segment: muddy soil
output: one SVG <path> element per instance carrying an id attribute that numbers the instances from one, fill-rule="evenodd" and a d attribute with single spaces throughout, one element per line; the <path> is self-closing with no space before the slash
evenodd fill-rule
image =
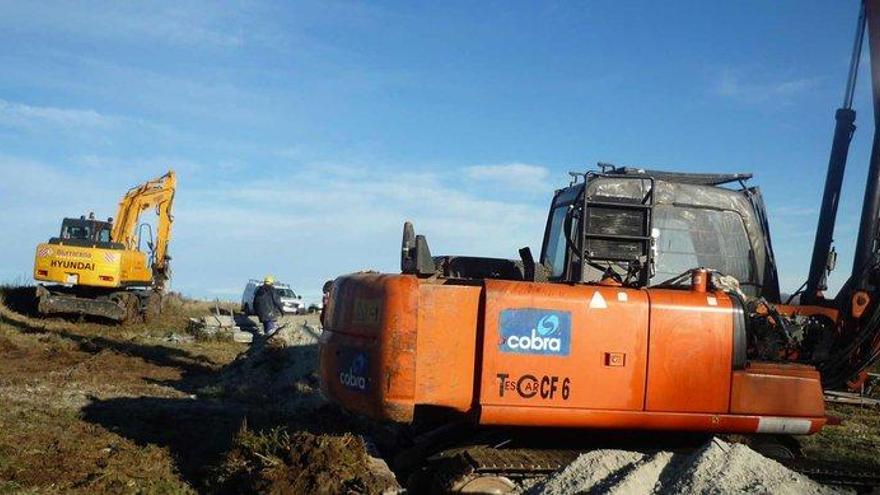
<path id="1" fill-rule="evenodd" d="M 304 431 L 297 431 L 291 434 L 282 429 L 260 435 L 244 434 L 239 437 L 221 469 L 223 473 L 218 477 L 223 483 L 218 491 L 232 493 L 252 492 L 285 494 L 316 493 L 336 494 L 341 493 L 382 493 L 395 490 L 400 487 L 384 462 L 367 454 L 367 445 L 362 437 L 350 434 L 334 435 L 323 434 L 318 435 Z"/>

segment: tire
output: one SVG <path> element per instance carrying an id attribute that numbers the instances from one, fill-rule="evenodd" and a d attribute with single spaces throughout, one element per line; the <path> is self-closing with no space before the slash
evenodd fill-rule
<path id="1" fill-rule="evenodd" d="M 160 293 L 153 292 L 148 295 L 141 302 L 143 310 L 141 316 L 143 323 L 149 323 L 156 320 L 161 315 L 163 299 Z"/>
<path id="2" fill-rule="evenodd" d="M 122 291 L 111 294 L 110 299 L 123 309 L 124 315 L 120 322 L 122 325 L 131 324 L 139 322 L 143 322 L 143 315 L 140 310 L 140 301 L 138 296 L 131 292 Z"/>
<path id="3" fill-rule="evenodd" d="M 772 435 L 765 437 L 761 437 L 752 441 L 748 446 L 766 457 L 777 460 L 791 460 L 796 459 L 802 456 L 800 445 L 797 440 L 792 437 L 784 435 Z"/>

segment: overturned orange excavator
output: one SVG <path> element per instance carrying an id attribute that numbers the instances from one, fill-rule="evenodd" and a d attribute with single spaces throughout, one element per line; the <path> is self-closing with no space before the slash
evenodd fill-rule
<path id="1" fill-rule="evenodd" d="M 865 380 L 865 370 L 880 356 L 880 305 L 878 301 L 878 215 L 880 208 L 880 136 L 876 129 L 853 273 L 835 299 L 823 297 L 826 276 L 833 267 L 832 233 L 855 115 L 851 104 L 865 25 L 869 36 L 876 122 L 880 120 L 880 0 L 867 0 L 862 7 L 844 106 L 837 113 L 837 122 L 809 278 L 796 305 L 781 299 L 766 213 L 759 188 L 748 185 L 751 175 L 673 173 L 604 165 L 594 172 L 575 174 L 570 185 L 554 193 L 539 261 L 525 248 L 517 260 L 431 255 L 425 238 L 404 227 L 401 274 L 357 273 L 336 278 L 327 309 L 320 350 L 322 389 L 326 396 L 351 411 L 379 419 L 408 423 L 439 413 L 483 425 L 497 425 L 693 431 L 715 433 L 810 434 L 827 424 L 822 389 L 857 387 Z"/>

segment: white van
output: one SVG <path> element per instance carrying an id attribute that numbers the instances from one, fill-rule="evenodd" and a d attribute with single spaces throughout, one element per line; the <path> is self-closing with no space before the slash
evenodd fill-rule
<path id="1" fill-rule="evenodd" d="M 278 294 L 283 306 L 283 312 L 287 314 L 305 314 L 305 306 L 301 296 L 298 295 L 286 284 L 276 282 L 273 287 Z M 248 281 L 243 293 L 241 311 L 247 315 L 251 315 L 255 314 L 253 302 L 256 288 L 264 283 L 261 281 L 252 279 Z"/>

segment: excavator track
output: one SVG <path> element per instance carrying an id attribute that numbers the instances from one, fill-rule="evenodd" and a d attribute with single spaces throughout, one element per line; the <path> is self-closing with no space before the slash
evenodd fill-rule
<path id="1" fill-rule="evenodd" d="M 85 297 L 70 290 L 62 290 L 62 288 L 55 288 L 51 290 L 42 285 L 38 285 L 35 292 L 39 314 L 45 315 L 76 315 L 95 316 L 119 322 L 125 320 L 128 315 L 126 306 L 108 295 Z"/>
<path id="2" fill-rule="evenodd" d="M 858 468 L 837 466 L 831 462 L 800 458 L 795 460 L 779 461 L 783 465 L 812 479 L 823 484 L 854 489 L 858 491 L 868 491 L 880 487 L 880 473 L 867 467 Z"/>
<path id="3" fill-rule="evenodd" d="M 39 313 L 46 316 L 59 315 L 74 315 L 104 318 L 118 323 L 127 323 L 139 321 L 147 322 L 156 317 L 161 311 L 162 294 L 148 289 L 138 290 L 124 290 L 106 293 L 77 291 L 64 287 L 47 287 L 39 284 L 35 290 L 36 305 Z"/>
<path id="4" fill-rule="evenodd" d="M 502 489 L 505 485 L 511 491 L 528 487 L 564 467 L 576 459 L 580 452 L 572 450 L 505 449 L 481 446 L 460 450 L 445 451 L 429 459 L 428 470 L 431 474 L 431 492 L 460 492 L 464 493 L 489 492 L 493 488 L 498 488 L 500 493 L 506 492 Z"/>

